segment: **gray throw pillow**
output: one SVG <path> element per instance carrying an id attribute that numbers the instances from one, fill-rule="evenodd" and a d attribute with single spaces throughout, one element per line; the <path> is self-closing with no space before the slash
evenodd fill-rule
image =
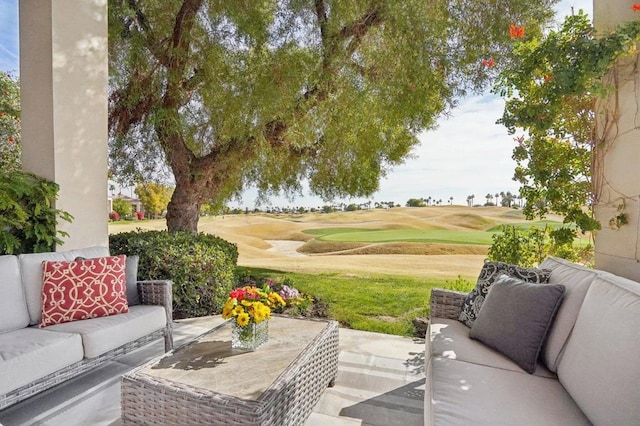
<path id="1" fill-rule="evenodd" d="M 138 305 L 140 304 L 139 294 L 137 288 L 137 272 L 138 268 L 139 256 L 137 255 L 133 255 L 131 256 L 126 256 L 125 270 L 126 286 L 126 294 L 127 302 L 129 306 Z"/>
<path id="2" fill-rule="evenodd" d="M 525 268 L 517 265 L 496 261 L 484 262 L 484 264 L 478 278 L 475 288 L 469 293 L 464 302 L 458 319 L 469 327 L 472 327 L 488 293 L 489 289 L 499 275 L 504 274 L 527 282 L 536 283 L 547 283 L 551 274 L 551 270 L 534 268 Z"/>
<path id="3" fill-rule="evenodd" d="M 537 285 L 504 275 L 500 275 L 491 287 L 481 310 L 469 333 L 470 338 L 478 340 L 508 357 L 528 373 L 534 373 L 539 354 L 556 313 L 563 299 L 565 287 L 559 284 Z"/>

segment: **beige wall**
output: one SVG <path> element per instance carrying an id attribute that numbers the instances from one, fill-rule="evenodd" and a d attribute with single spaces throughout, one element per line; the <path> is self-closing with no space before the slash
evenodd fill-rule
<path id="1" fill-rule="evenodd" d="M 605 80 L 616 87 L 616 91 L 608 98 L 597 104 L 597 131 L 601 144 L 595 151 L 593 176 L 596 199 L 595 211 L 596 217 L 602 225 L 602 230 L 597 233 L 595 242 L 596 260 L 596 267 L 636 280 L 640 282 L 640 227 L 640 131 L 638 119 L 640 115 L 640 87 L 638 87 L 638 57 L 621 61 Z M 600 33 L 614 29 L 617 24 L 639 16 L 631 10 L 631 2 L 618 0 L 594 0 L 594 24 Z M 620 227 L 610 224 L 610 220 L 621 214 L 625 215 L 629 223 Z"/>
<path id="2" fill-rule="evenodd" d="M 107 223 L 107 97 L 108 72 L 107 51 L 107 0 L 20 0 L 20 62 L 22 121 L 23 163 L 25 169 L 60 184 L 60 192 L 56 207 L 72 214 L 75 218 L 72 224 L 62 221 L 58 228 L 71 234 L 57 250 L 108 244 Z"/>

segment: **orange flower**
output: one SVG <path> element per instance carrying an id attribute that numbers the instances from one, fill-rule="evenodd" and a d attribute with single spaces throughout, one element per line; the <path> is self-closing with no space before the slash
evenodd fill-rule
<path id="1" fill-rule="evenodd" d="M 632 5 L 632 10 L 635 12 L 640 11 L 640 3 L 636 3 Z"/>
<path id="2" fill-rule="evenodd" d="M 12 144 L 14 143 L 15 139 L 13 137 L 9 137 L 8 140 L 9 143 Z"/>
<path id="3" fill-rule="evenodd" d="M 515 24 L 511 24 L 509 28 L 509 33 L 511 38 L 520 38 L 524 37 L 525 30 L 525 26 L 516 26 Z"/>
<path id="4" fill-rule="evenodd" d="M 490 60 L 482 60 L 482 65 L 488 67 L 493 67 L 495 64 L 495 62 L 493 58 L 488 59 Z"/>
<path id="5" fill-rule="evenodd" d="M 543 77 L 545 82 L 548 82 L 552 80 L 553 76 L 549 74 L 545 74 Z"/>

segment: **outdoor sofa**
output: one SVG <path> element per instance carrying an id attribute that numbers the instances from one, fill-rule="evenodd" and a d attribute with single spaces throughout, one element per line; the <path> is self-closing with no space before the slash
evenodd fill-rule
<path id="1" fill-rule="evenodd" d="M 564 296 L 551 322 L 538 358 L 533 363 L 533 374 L 529 374 L 509 357 L 470 337 L 487 309 L 496 289 L 491 288 L 477 316 L 476 321 L 470 329 L 458 319 L 467 294 L 434 289 L 431 299 L 431 318 L 426 339 L 426 364 L 425 425 L 640 425 L 640 284 L 603 271 L 593 270 L 556 258 L 548 258 L 539 266 L 550 271 L 549 284 L 563 284 Z M 521 306 L 513 301 L 502 306 L 501 316 Z M 519 351 L 524 342 L 511 342 L 512 350 Z M 507 284 L 497 290 L 502 293 Z M 532 284 L 540 287 L 548 284 Z"/>
<path id="2" fill-rule="evenodd" d="M 109 250 L 105 247 L 93 247 L 61 252 L 0 256 L 0 371 L 0 410 L 89 370 L 162 337 L 167 351 L 173 347 L 171 322 L 172 310 L 172 281 L 137 281 L 137 258 L 126 258 L 126 303 L 128 312 L 88 319 L 78 320 L 40 327 L 42 321 L 43 261 L 63 261 L 94 260 L 109 257 Z"/>

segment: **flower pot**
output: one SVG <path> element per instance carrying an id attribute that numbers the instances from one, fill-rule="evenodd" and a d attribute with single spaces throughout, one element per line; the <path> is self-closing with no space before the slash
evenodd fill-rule
<path id="1" fill-rule="evenodd" d="M 251 320 L 246 326 L 239 326 L 236 321 L 232 319 L 232 348 L 254 351 L 268 341 L 268 321 L 265 320 L 257 324 Z"/>

